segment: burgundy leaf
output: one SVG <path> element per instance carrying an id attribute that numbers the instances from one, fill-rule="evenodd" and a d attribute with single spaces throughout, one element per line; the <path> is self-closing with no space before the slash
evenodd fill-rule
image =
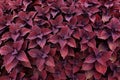
<path id="1" fill-rule="evenodd" d="M 59 42 L 61 48 L 65 48 L 64 47 L 67 43 L 67 41 L 65 40 L 60 39 Z"/>
<path id="2" fill-rule="evenodd" d="M 88 46 L 92 48 L 96 48 L 96 45 L 95 47 L 96 43 L 95 39 L 91 39 L 88 43 Z"/>
<path id="3" fill-rule="evenodd" d="M 119 37 L 120 39 L 120 33 L 118 32 L 114 33 L 112 33 L 113 42 L 114 41 L 116 41 Z"/>
<path id="4" fill-rule="evenodd" d="M 6 40 L 10 38 L 10 32 L 7 32 L 2 35 L 2 39 L 0 40 Z"/>
<path id="5" fill-rule="evenodd" d="M 82 66 L 82 70 L 87 71 L 91 70 L 93 68 L 93 64 L 88 63 L 84 63 Z"/>
<path id="6" fill-rule="evenodd" d="M 12 52 L 13 50 L 10 46 L 6 45 L 4 47 L 3 45 L 0 49 L 0 53 L 1 55 L 5 55 Z"/>
<path id="7" fill-rule="evenodd" d="M 107 66 L 105 66 L 97 62 L 96 61 L 95 67 L 98 72 L 102 74 L 105 74 L 107 70 Z"/>
<path id="8" fill-rule="evenodd" d="M 24 67 L 31 68 L 33 67 L 31 65 L 30 62 L 21 62 L 21 63 Z"/>
<path id="9" fill-rule="evenodd" d="M 93 55 L 89 55 L 88 58 L 87 56 L 84 62 L 87 63 L 94 63 L 96 60 L 94 56 Z"/>
<path id="10" fill-rule="evenodd" d="M 73 16 L 70 20 L 70 25 L 71 23 L 74 27 L 77 23 L 77 16 Z"/>
<path id="11" fill-rule="evenodd" d="M 108 51 L 110 52 L 103 52 L 103 55 L 99 58 L 96 60 L 103 65 L 107 66 L 106 65 L 106 61 L 108 61 L 110 59 L 112 52 Z"/>
<path id="12" fill-rule="evenodd" d="M 28 52 L 31 57 L 35 58 L 40 54 L 40 50 L 38 49 L 32 49 Z"/>
<path id="13" fill-rule="evenodd" d="M 90 25 L 88 25 L 84 27 L 85 30 L 89 32 L 92 32 L 92 26 Z"/>
<path id="14" fill-rule="evenodd" d="M 67 44 L 71 47 L 77 48 L 76 47 L 76 43 L 74 39 L 73 38 L 69 38 L 71 39 L 68 39 L 68 43 Z"/>
<path id="15" fill-rule="evenodd" d="M 68 54 L 68 46 L 66 46 L 60 50 L 60 53 L 63 58 L 64 60 L 65 58 Z"/>
<path id="16" fill-rule="evenodd" d="M 46 39 L 41 39 L 43 40 L 38 40 L 37 43 L 42 49 L 44 47 L 46 43 Z"/>
<path id="17" fill-rule="evenodd" d="M 116 42 L 114 42 L 110 40 L 108 40 L 108 43 L 107 41 L 109 48 L 113 51 L 114 51 L 116 47 Z"/>
<path id="18" fill-rule="evenodd" d="M 26 34 L 30 32 L 30 29 L 24 28 L 22 28 L 21 31 L 21 36 L 25 36 Z"/>
<path id="19" fill-rule="evenodd" d="M 92 71 L 88 71 L 84 74 L 86 75 L 86 79 L 89 79 L 93 77 L 93 73 L 95 72 Z"/>
<path id="20" fill-rule="evenodd" d="M 20 41 L 16 41 L 13 45 L 13 47 L 19 51 L 22 47 L 24 41 L 22 40 L 18 40 Z"/>
<path id="21" fill-rule="evenodd" d="M 28 59 L 25 52 L 23 51 L 21 52 L 17 55 L 17 59 L 21 61 L 28 62 L 30 61 Z"/>
<path id="22" fill-rule="evenodd" d="M 11 54 L 8 54 L 4 56 L 4 65 L 7 65 L 11 63 L 15 58 L 15 56 Z"/>
<path id="23" fill-rule="evenodd" d="M 8 80 L 11 79 L 7 76 L 0 76 L 0 80 Z"/>
<path id="24" fill-rule="evenodd" d="M 81 51 L 85 51 L 88 47 L 87 44 L 81 44 Z"/>
<path id="25" fill-rule="evenodd" d="M 18 60 L 14 59 L 10 64 L 5 65 L 5 67 L 8 73 L 14 68 L 16 68 L 14 67 L 18 64 Z"/>
<path id="26" fill-rule="evenodd" d="M 51 30 L 48 28 L 42 28 L 41 33 L 42 31 L 43 35 L 47 35 L 51 33 Z"/>
<path id="27" fill-rule="evenodd" d="M 34 40 L 33 39 L 37 38 L 38 34 L 39 36 L 41 32 L 41 29 L 37 26 L 32 26 L 32 30 L 28 36 L 28 39 Z"/>
<path id="28" fill-rule="evenodd" d="M 104 23 L 109 21 L 110 17 L 111 16 L 103 15 L 102 18 L 102 20 Z"/>
<path id="29" fill-rule="evenodd" d="M 36 64 L 38 68 L 39 71 L 42 71 L 44 69 L 44 65 L 45 61 L 44 59 L 38 59 L 36 62 Z"/>
<path id="30" fill-rule="evenodd" d="M 30 40 L 30 42 L 28 46 L 29 48 L 33 48 L 37 46 L 36 40 Z"/>
<path id="31" fill-rule="evenodd" d="M 58 36 L 56 35 L 52 35 L 48 41 L 54 44 L 56 44 L 58 41 Z"/>
<path id="32" fill-rule="evenodd" d="M 49 56 L 46 62 L 46 65 L 51 67 L 55 67 L 55 63 L 53 58 Z"/>
<path id="33" fill-rule="evenodd" d="M 96 79 L 100 79 L 102 75 L 100 75 L 102 74 L 96 71 L 94 73 L 94 78 Z"/>
<path id="34" fill-rule="evenodd" d="M 98 31 L 98 35 L 97 33 L 98 38 L 105 40 L 108 39 L 109 35 L 110 36 L 105 30 Z"/>
<path id="35" fill-rule="evenodd" d="M 15 34 L 11 34 L 12 39 L 15 41 L 17 40 L 20 35 L 19 33 Z"/>

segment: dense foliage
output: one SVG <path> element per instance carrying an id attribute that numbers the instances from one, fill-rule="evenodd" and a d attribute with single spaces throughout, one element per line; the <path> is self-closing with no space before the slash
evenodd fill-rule
<path id="1" fill-rule="evenodd" d="M 0 80 L 120 80 L 120 0 L 0 0 Z"/>

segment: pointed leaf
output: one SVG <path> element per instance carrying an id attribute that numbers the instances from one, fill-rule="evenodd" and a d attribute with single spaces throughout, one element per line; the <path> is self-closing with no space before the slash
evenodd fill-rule
<path id="1" fill-rule="evenodd" d="M 32 50 L 28 51 L 28 53 L 31 57 L 35 58 L 40 54 L 40 50 L 38 49 L 30 49 Z"/>
<path id="2" fill-rule="evenodd" d="M 30 42 L 28 46 L 28 48 L 33 48 L 37 46 L 36 40 L 30 40 Z"/>
<path id="3" fill-rule="evenodd" d="M 74 39 L 73 38 L 69 38 L 71 39 L 68 39 L 68 43 L 67 44 L 71 47 L 76 48 L 76 43 Z"/>
<path id="4" fill-rule="evenodd" d="M 41 58 L 37 60 L 36 63 L 37 66 L 39 71 L 41 71 L 45 68 L 44 67 L 45 60 Z"/>
<path id="5" fill-rule="evenodd" d="M 58 36 L 57 35 L 53 35 L 49 38 L 48 42 L 50 42 L 54 44 L 56 44 L 58 41 Z"/>
<path id="6" fill-rule="evenodd" d="M 31 62 L 21 62 L 23 66 L 28 68 L 32 68 L 31 64 L 29 63 Z"/>
<path id="7" fill-rule="evenodd" d="M 102 74 L 105 74 L 107 70 L 107 66 L 105 66 L 97 62 L 96 61 L 95 67 L 98 72 Z"/>
<path id="8" fill-rule="evenodd" d="M 19 60 L 14 59 L 10 64 L 6 65 L 5 66 L 6 69 L 8 73 L 17 65 L 18 61 Z"/>
<path id="9" fill-rule="evenodd" d="M 63 58 L 64 60 L 65 58 L 68 54 L 68 46 L 66 46 L 60 50 L 61 55 Z"/>
<path id="10" fill-rule="evenodd" d="M 15 56 L 11 54 L 8 54 L 4 56 L 4 65 L 7 65 L 11 63 L 15 58 Z"/>
<path id="11" fill-rule="evenodd" d="M 96 60 L 94 56 L 93 55 L 89 55 L 88 58 L 87 56 L 84 62 L 87 63 L 94 63 Z"/>
<path id="12" fill-rule="evenodd" d="M 55 67 L 55 63 L 53 57 L 51 57 L 49 56 L 46 62 L 46 65 L 51 67 Z"/>
<path id="13" fill-rule="evenodd" d="M 43 35 L 47 35 L 51 33 L 52 31 L 48 28 L 42 28 L 41 33 L 42 31 Z"/>
<path id="14" fill-rule="evenodd" d="M 113 51 L 115 50 L 117 44 L 115 44 L 117 43 L 109 40 L 107 41 L 109 42 L 107 42 L 110 49 Z"/>
<path id="15" fill-rule="evenodd" d="M 5 55 L 12 52 L 14 50 L 9 46 L 5 45 L 6 46 L 2 46 L 0 49 L 0 53 L 1 55 Z"/>
<path id="16" fill-rule="evenodd" d="M 114 41 L 116 41 L 119 37 L 120 39 L 120 33 L 118 32 L 114 33 L 112 33 L 113 42 Z"/>
<path id="17" fill-rule="evenodd" d="M 26 34 L 30 32 L 30 29 L 24 28 L 22 28 L 21 31 L 21 36 L 25 36 Z"/>
<path id="18" fill-rule="evenodd" d="M 28 62 L 30 61 L 28 59 L 25 52 L 23 51 L 21 52 L 17 55 L 17 59 L 21 61 Z"/>
<path id="19" fill-rule="evenodd" d="M 100 31 L 98 33 L 98 38 L 105 40 L 109 38 L 107 37 L 111 36 L 104 30 Z"/>
<path id="20" fill-rule="evenodd" d="M 10 32 L 7 32 L 2 35 L 2 39 L 0 40 L 8 40 L 10 37 Z"/>
<path id="21" fill-rule="evenodd" d="M 37 43 L 42 49 L 44 47 L 46 43 L 46 39 L 41 39 L 43 40 L 38 40 Z"/>
<path id="22" fill-rule="evenodd" d="M 88 71 L 92 69 L 94 65 L 90 63 L 84 63 L 82 66 L 82 70 L 87 71 Z"/>
<path id="23" fill-rule="evenodd" d="M 65 40 L 60 39 L 59 42 L 61 48 L 62 48 L 66 45 L 67 41 Z"/>
<path id="24" fill-rule="evenodd" d="M 13 44 L 13 47 L 19 51 L 22 47 L 24 41 L 22 40 L 24 39 L 17 41 Z"/>

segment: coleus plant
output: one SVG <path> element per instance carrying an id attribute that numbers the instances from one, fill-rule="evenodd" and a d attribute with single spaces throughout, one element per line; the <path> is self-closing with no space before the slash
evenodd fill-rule
<path id="1" fill-rule="evenodd" d="M 120 71 L 120 31 L 120 0 L 1 0 L 0 3 L 0 80 L 120 80 L 120 75 L 119 77 Z"/>

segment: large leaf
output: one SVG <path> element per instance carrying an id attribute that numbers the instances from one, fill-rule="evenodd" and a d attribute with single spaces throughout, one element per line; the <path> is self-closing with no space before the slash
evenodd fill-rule
<path id="1" fill-rule="evenodd" d="M 4 65 L 7 65 L 11 63 L 15 58 L 15 56 L 10 53 L 6 55 L 5 55 L 3 59 L 4 59 Z"/>
<path id="2" fill-rule="evenodd" d="M 14 68 L 16 68 L 14 67 L 18 64 L 18 60 L 14 59 L 12 62 L 6 65 L 5 66 L 6 69 L 8 73 Z"/>
<path id="3" fill-rule="evenodd" d="M 24 51 L 20 52 L 17 56 L 17 59 L 21 61 L 28 62 L 29 62 L 29 61 L 25 52 Z"/>
<path id="4" fill-rule="evenodd" d="M 105 30 L 101 30 L 100 32 L 99 30 L 97 34 L 98 38 L 105 40 L 109 38 L 110 34 L 108 34 Z"/>
<path id="5" fill-rule="evenodd" d="M 61 55 L 63 58 L 64 60 L 65 58 L 68 54 L 68 46 L 66 46 L 60 50 Z"/>
<path id="6" fill-rule="evenodd" d="M 92 70 L 94 65 L 91 63 L 84 63 L 82 66 L 82 70 L 87 71 L 91 70 L 91 68 Z"/>
<path id="7" fill-rule="evenodd" d="M 117 46 L 115 45 L 117 45 L 116 42 L 114 42 L 110 40 L 107 41 L 109 42 L 107 42 L 110 49 L 113 51 L 115 50 Z"/>
<path id="8" fill-rule="evenodd" d="M 39 71 L 41 71 L 45 68 L 44 67 L 45 60 L 41 58 L 39 58 L 38 60 L 37 58 L 36 64 L 38 68 Z"/>
<path id="9" fill-rule="evenodd" d="M 51 67 L 55 67 L 55 63 L 53 57 L 50 56 L 47 58 L 46 65 Z"/>
<path id="10" fill-rule="evenodd" d="M 64 40 L 60 39 L 59 42 L 60 47 L 63 48 L 64 48 L 67 43 L 67 40 Z"/>
<path id="11" fill-rule="evenodd" d="M 12 52 L 13 50 L 13 48 L 7 45 L 3 46 L 0 48 L 0 53 L 1 55 L 5 55 Z"/>
<path id="12" fill-rule="evenodd" d="M 97 62 L 96 61 L 95 66 L 96 71 L 102 74 L 105 74 L 107 70 L 107 66 L 101 64 Z"/>
<path id="13" fill-rule="evenodd" d="M 28 51 L 28 53 L 31 57 L 35 58 L 40 54 L 40 50 L 38 49 L 30 49 L 32 50 Z"/>
<path id="14" fill-rule="evenodd" d="M 87 57 L 86 58 L 84 62 L 87 63 L 94 63 L 96 61 L 95 56 L 91 55 L 90 55 Z"/>
<path id="15" fill-rule="evenodd" d="M 22 47 L 24 41 L 22 40 L 24 39 L 14 42 L 13 47 L 19 51 Z"/>
<path id="16" fill-rule="evenodd" d="M 42 48 L 44 47 L 46 43 L 46 39 L 41 39 L 43 40 L 38 40 L 36 41 L 38 45 Z"/>
<path id="17" fill-rule="evenodd" d="M 75 39 L 71 38 L 69 40 L 68 38 L 68 43 L 67 44 L 71 47 L 76 48 L 76 44 Z"/>

